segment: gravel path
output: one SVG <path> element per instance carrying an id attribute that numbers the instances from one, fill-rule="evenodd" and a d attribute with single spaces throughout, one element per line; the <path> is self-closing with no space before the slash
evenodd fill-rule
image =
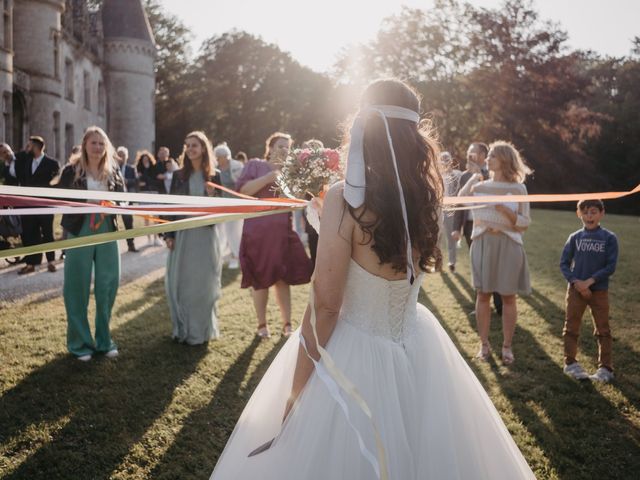
<path id="1" fill-rule="evenodd" d="M 25 301 L 38 302 L 53 298 L 62 296 L 62 291 L 64 271 L 64 261 L 55 260 L 58 270 L 53 273 L 47 271 L 45 257 L 43 262 L 34 273 L 21 276 L 16 273 L 25 264 L 15 265 L 9 265 L 4 259 L 0 259 L 0 307 L 4 304 L 20 303 Z M 153 279 L 163 277 L 165 270 L 167 249 L 164 245 L 160 246 L 147 245 L 146 238 L 136 239 L 137 253 L 128 252 L 125 239 L 119 242 L 121 257 L 121 286 L 146 276 Z M 56 259 L 60 256 L 59 250 L 56 254 Z"/>

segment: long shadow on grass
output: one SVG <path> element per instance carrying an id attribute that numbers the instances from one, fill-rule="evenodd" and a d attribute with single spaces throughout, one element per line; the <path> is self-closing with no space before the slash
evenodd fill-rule
<path id="1" fill-rule="evenodd" d="M 569 379 L 538 343 L 537 339 L 528 331 L 518 327 L 514 339 L 514 348 L 518 359 L 515 365 L 507 370 L 491 357 L 489 367 L 493 370 L 496 381 L 517 416 L 548 459 L 560 479 L 631 478 L 640 467 L 640 441 L 632 423 L 620 414 L 619 409 L 605 398 L 590 383 L 580 384 Z M 425 292 L 421 290 L 419 301 L 427 306 L 440 321 L 458 350 L 462 351 L 460 341 Z M 489 385 L 490 381 L 480 366 L 474 362 L 468 362 L 483 386 Z M 500 345 L 502 340 L 502 332 L 492 327 L 490 336 L 491 344 Z M 606 437 L 608 455 L 607 462 L 601 462 L 602 442 Z M 539 479 L 551 476 L 551 472 L 545 471 L 542 465 L 531 465 L 538 468 Z M 630 401 L 636 397 L 626 381 L 627 396 Z M 539 411 L 545 416 L 545 421 L 541 421 Z M 622 391 L 622 386 L 614 385 Z"/>
<path id="2" fill-rule="evenodd" d="M 624 478 L 632 478 L 640 467 L 640 444 L 634 430 L 634 425 L 623 416 L 617 407 L 604 397 L 590 382 L 578 383 L 565 376 L 556 362 L 548 355 L 535 336 L 525 329 L 518 327 L 514 339 L 514 348 L 519 360 L 504 374 L 497 365 L 492 365 L 497 383 L 517 415 L 530 432 L 561 479 Z M 606 437 L 607 461 L 602 461 L 602 442 Z M 500 342 L 499 333 L 494 331 L 492 342 Z"/>
<path id="3" fill-rule="evenodd" d="M 161 303 L 158 297 L 164 298 L 167 309 L 167 319 L 168 317 L 168 302 L 165 295 L 164 279 L 162 278 L 151 282 L 145 286 L 142 294 L 130 302 L 119 306 L 115 309 L 112 315 L 116 317 L 128 314 L 137 310 L 148 304 Z M 120 285 L 119 290 L 123 290 L 123 285 Z M 170 325 L 170 321 L 166 325 Z M 166 333 L 170 333 L 169 329 Z M 91 294 L 93 297 L 93 290 Z"/>
<path id="4" fill-rule="evenodd" d="M 460 306 L 466 314 L 469 324 L 475 328 L 475 318 L 468 314 L 475 310 L 475 297 L 476 293 L 473 289 L 469 289 L 470 285 L 465 281 L 463 276 L 459 274 L 454 274 L 460 282 L 465 290 L 466 294 L 456 284 L 448 274 L 444 274 L 440 276 L 447 287 L 448 287 L 451 293 Z"/>
<path id="5" fill-rule="evenodd" d="M 615 319 L 611 319 L 613 324 L 614 344 L 614 360 L 616 364 L 621 366 L 621 374 L 613 386 L 619 390 L 628 400 L 632 404 L 640 404 L 640 391 L 637 384 L 633 380 L 634 373 L 638 371 L 636 365 L 640 365 L 640 354 L 628 344 L 620 340 L 622 333 L 618 334 L 616 330 Z M 532 307 L 538 315 L 549 323 L 552 334 L 559 337 L 562 333 L 565 313 L 564 309 L 534 288 L 530 297 L 522 297 L 522 300 Z M 593 323 L 589 307 L 584 312 L 580 334 L 579 357 L 588 365 L 591 359 L 597 359 L 598 351 L 596 338 L 592 335 Z M 558 355 L 562 356 L 562 351 L 558 350 Z M 631 374 L 625 377 L 625 373 Z"/>
<path id="6" fill-rule="evenodd" d="M 256 337 L 236 359 L 226 372 L 216 387 L 209 404 L 191 413 L 185 421 L 183 427 L 171 446 L 150 474 L 150 478 L 158 479 L 191 478 L 208 478 L 212 471 L 246 403 L 268 367 L 286 340 L 281 338 L 258 365 L 243 389 L 242 384 L 256 350 L 261 341 Z"/>
<path id="7" fill-rule="evenodd" d="M 523 301 L 533 308 L 539 316 L 552 326 L 562 328 L 565 313 L 564 308 L 558 305 L 533 287 L 532 292 L 530 296 L 524 296 L 520 297 Z"/>
<path id="8" fill-rule="evenodd" d="M 68 416 L 70 420 L 62 429 L 52 435 L 52 440 L 33 453 L 5 479 L 75 478 L 98 479 L 109 478 L 113 471 L 158 417 L 162 415 L 172 398 L 174 390 L 194 372 L 199 362 L 207 352 L 207 346 L 188 347 L 171 342 L 166 334 L 166 324 L 157 321 L 159 317 L 166 317 L 167 309 L 161 281 L 156 281 L 151 304 L 144 312 L 113 331 L 114 338 L 120 342 L 121 356 L 115 361 L 97 358 L 85 365 L 66 355 L 36 370 L 0 398 L 0 439 L 3 443 L 16 435 L 22 434 L 33 424 L 49 423 Z M 29 447 L 27 441 L 15 448 Z"/>

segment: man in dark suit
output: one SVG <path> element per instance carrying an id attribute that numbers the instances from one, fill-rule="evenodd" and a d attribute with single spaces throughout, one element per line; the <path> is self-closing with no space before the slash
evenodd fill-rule
<path id="1" fill-rule="evenodd" d="M 49 187 L 52 180 L 58 175 L 60 167 L 57 161 L 45 154 L 45 143 L 43 138 L 38 136 L 31 136 L 25 150 L 12 156 L 10 161 L 5 160 L 7 175 L 7 183 L 9 184 L 27 187 Z M 44 243 L 53 242 L 53 215 L 23 215 L 22 220 L 22 238 L 24 247 Z M 29 255 L 25 258 L 26 266 L 19 270 L 20 275 L 34 272 L 36 266 L 42 263 L 42 253 Z M 55 259 L 55 252 L 45 252 L 48 263 L 47 269 L 51 272 L 56 272 Z"/>
<path id="2" fill-rule="evenodd" d="M 137 192 L 137 182 L 138 182 L 136 170 L 134 167 L 128 164 L 129 153 L 127 147 L 121 146 L 116 149 L 116 155 L 121 171 L 122 176 L 125 181 L 126 191 L 131 192 Z M 133 217 L 130 215 L 122 215 L 123 223 L 126 229 L 128 230 L 133 228 Z M 138 251 L 135 246 L 133 238 L 127 239 L 128 249 L 129 252 L 136 252 Z"/>

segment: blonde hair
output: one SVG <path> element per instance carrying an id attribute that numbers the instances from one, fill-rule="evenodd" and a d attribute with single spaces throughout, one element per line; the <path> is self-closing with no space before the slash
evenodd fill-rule
<path id="1" fill-rule="evenodd" d="M 116 164 L 114 147 L 104 130 L 97 126 L 90 126 L 85 130 L 81 145 L 80 152 L 70 158 L 70 163 L 76 165 L 75 172 L 75 181 L 87 175 L 89 162 L 86 145 L 90 136 L 96 134 L 101 136 L 105 143 L 105 152 L 100 161 L 99 166 L 99 181 L 104 181 L 113 174 L 113 170 Z"/>
<path id="2" fill-rule="evenodd" d="M 528 175 L 534 172 L 525 163 L 515 146 L 509 142 L 500 140 L 492 143 L 489 147 L 489 153 L 493 156 L 500 162 L 502 173 L 508 182 L 523 183 Z"/>

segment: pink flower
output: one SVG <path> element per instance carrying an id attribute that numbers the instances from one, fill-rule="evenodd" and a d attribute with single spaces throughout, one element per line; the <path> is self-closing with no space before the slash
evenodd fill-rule
<path id="1" fill-rule="evenodd" d="M 327 158 L 326 163 L 327 168 L 333 171 L 339 170 L 340 164 L 340 155 L 338 151 L 331 149 L 326 149 L 324 153 Z"/>
<path id="2" fill-rule="evenodd" d="M 301 151 L 300 152 L 297 158 L 298 162 L 304 165 L 311 154 L 311 152 L 309 149 L 305 149 Z"/>

